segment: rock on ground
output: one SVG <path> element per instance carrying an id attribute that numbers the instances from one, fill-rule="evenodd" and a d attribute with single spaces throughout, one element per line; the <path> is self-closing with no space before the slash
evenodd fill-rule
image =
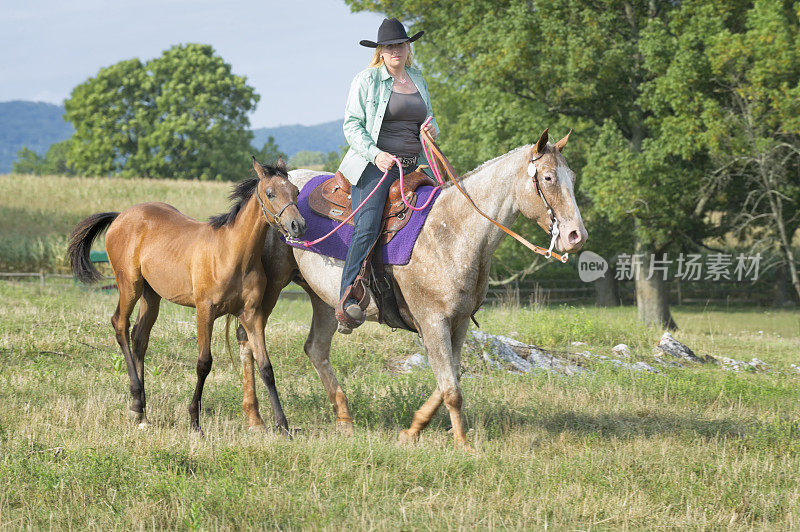
<path id="1" fill-rule="evenodd" d="M 675 339 L 669 332 L 665 332 L 662 336 L 657 345 L 657 348 L 664 353 L 677 358 L 693 362 L 705 363 L 706 361 L 698 356 L 688 347 Z"/>
<path id="2" fill-rule="evenodd" d="M 568 354 L 558 355 L 541 349 L 534 345 L 526 344 L 505 336 L 491 334 L 478 330 L 473 329 L 468 332 L 465 348 L 477 355 L 490 367 L 494 369 L 504 369 L 515 372 L 522 373 L 530 372 L 536 369 L 545 369 L 568 375 L 573 375 L 586 372 L 585 368 L 580 367 L 579 360 L 571 360 Z"/>

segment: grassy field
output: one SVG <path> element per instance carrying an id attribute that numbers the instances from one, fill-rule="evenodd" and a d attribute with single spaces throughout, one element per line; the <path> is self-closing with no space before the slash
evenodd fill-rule
<path id="1" fill-rule="evenodd" d="M 69 267 L 65 259 L 66 242 L 71 231 L 80 220 L 93 213 L 107 211 L 120 211 L 137 203 L 156 200 L 171 204 L 189 216 L 204 219 L 228 208 L 227 196 L 232 183 L 194 181 L 108 178 L 82 178 L 55 176 L 37 176 L 13 174 L 0 174 L 0 229 L 0 271 L 55 272 L 66 273 Z M 243 167 L 242 179 L 249 177 L 248 167 Z M 103 246 L 100 240 L 97 247 Z"/>
<path id="2" fill-rule="evenodd" d="M 463 382 L 469 436 L 477 452 L 470 456 L 454 449 L 443 411 L 414 447 L 399 446 L 395 437 L 434 386 L 430 371 L 396 374 L 394 362 L 420 350 L 414 336 L 368 324 L 349 337 L 336 336 L 331 361 L 349 397 L 358 430 L 351 439 L 337 434 L 322 385 L 302 351 L 310 314 L 308 302 L 282 299 L 271 319 L 267 339 L 282 400 L 291 424 L 303 430 L 292 442 L 274 434 L 249 434 L 241 407 L 239 368 L 224 352 L 221 321 L 215 329 L 213 370 L 207 382 L 201 418 L 206 435 L 203 439 L 189 436 L 187 407 L 193 390 L 196 353 L 193 311 L 165 303 L 153 333 L 147 363 L 148 414 L 153 426 L 142 432 L 126 419 L 128 379 L 108 321 L 116 303 L 115 294 L 54 280 L 40 287 L 38 283 L 0 282 L 0 446 L 0 528 L 181 528 L 446 529 L 469 528 L 640 529 L 669 528 L 792 529 L 800 526 L 800 376 L 786 372 L 792 363 L 800 364 L 800 313 L 675 308 L 676 321 L 685 327 L 675 336 L 701 353 L 747 360 L 755 356 L 773 365 L 774 373 L 731 373 L 715 366 L 665 370 L 657 375 L 600 367 L 592 375 L 570 378 L 544 373 L 514 375 L 486 369 L 474 354 L 465 353 Z M 621 341 L 631 346 L 637 358 L 652 363 L 652 347 L 662 332 L 640 326 L 632 308 L 611 309 L 575 308 L 525 309 L 498 306 L 478 314 L 483 330 L 566 351 L 576 339 L 589 344 L 579 348 L 610 355 L 610 348 Z M 270 416 L 264 388 L 258 386 L 264 416 Z"/>

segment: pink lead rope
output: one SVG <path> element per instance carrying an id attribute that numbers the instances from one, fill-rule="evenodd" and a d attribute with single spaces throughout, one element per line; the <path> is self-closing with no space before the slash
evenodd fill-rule
<path id="1" fill-rule="evenodd" d="M 432 170 L 439 184 L 432 192 L 424 205 L 416 208 L 410 205 L 403 193 L 404 189 L 404 175 L 402 165 L 396 157 L 392 156 L 392 160 L 398 165 L 400 178 L 401 196 L 406 206 L 413 211 L 420 211 L 425 209 L 431 202 L 437 190 L 441 189 L 443 184 L 443 180 L 436 164 L 429 154 L 424 136 L 421 136 L 421 142 L 426 156 L 431 165 Z M 389 169 L 387 168 L 379 182 L 370 193 L 352 213 L 344 220 L 328 233 L 323 236 L 312 241 L 304 240 L 300 241 L 287 238 L 287 241 L 300 244 L 307 248 L 314 245 L 318 244 L 332 235 L 353 218 L 353 217 L 373 195 L 388 175 Z M 420 129 L 424 129 L 429 124 L 433 117 L 429 116 Z"/>

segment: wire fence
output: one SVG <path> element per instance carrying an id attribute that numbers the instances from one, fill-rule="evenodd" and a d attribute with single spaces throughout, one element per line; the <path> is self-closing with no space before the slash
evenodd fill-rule
<path id="1" fill-rule="evenodd" d="M 581 305 L 594 304 L 597 299 L 597 292 L 593 283 L 584 283 L 578 280 L 550 280 L 546 280 L 516 282 L 500 287 L 489 287 L 486 299 L 487 303 L 509 304 L 519 306 L 542 306 L 568 304 Z M 666 282 L 670 303 L 680 305 L 690 304 L 745 305 L 769 306 L 775 303 L 774 287 L 764 283 L 753 284 L 735 283 L 691 283 L 676 281 Z M 44 286 L 49 279 L 74 280 L 73 275 L 42 272 L 0 272 L 0 280 L 31 280 Z M 617 294 L 620 305 L 635 305 L 635 290 L 633 281 L 622 281 L 617 283 Z M 299 286 L 292 283 L 282 291 L 280 297 L 293 299 L 305 297 L 305 293 Z M 104 276 L 96 286 L 102 289 L 111 290 L 116 289 L 114 276 Z"/>
<path id="2" fill-rule="evenodd" d="M 670 304 L 682 305 L 706 304 L 723 305 L 745 305 L 770 306 L 776 303 L 776 288 L 772 283 L 696 282 L 666 281 L 666 287 Z M 574 304 L 578 305 L 593 304 L 597 301 L 598 295 L 594 283 L 585 283 L 578 280 L 528 280 L 499 287 L 490 287 L 486 299 L 490 302 L 508 303 L 514 305 L 529 305 Z M 617 299 L 621 305 L 634 305 L 636 301 L 634 281 L 619 281 L 616 286 Z"/>

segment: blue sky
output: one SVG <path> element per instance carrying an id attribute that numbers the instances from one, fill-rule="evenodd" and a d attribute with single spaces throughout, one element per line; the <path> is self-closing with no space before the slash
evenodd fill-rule
<path id="1" fill-rule="evenodd" d="M 375 13 L 352 13 L 342 0 L 225 1 L 197 0 L 61 0 L 0 0 L 0 101 L 19 99 L 61 104 L 74 86 L 96 74 L 101 67 L 134 57 L 146 60 L 155 57 L 174 44 L 191 42 L 210 43 L 236 74 L 245 76 L 262 98 L 251 118 L 252 127 L 298 124 L 312 125 L 341 118 L 350 82 L 354 74 L 366 66 L 372 51 L 357 44 L 362 39 L 374 40 L 383 15 Z"/>

